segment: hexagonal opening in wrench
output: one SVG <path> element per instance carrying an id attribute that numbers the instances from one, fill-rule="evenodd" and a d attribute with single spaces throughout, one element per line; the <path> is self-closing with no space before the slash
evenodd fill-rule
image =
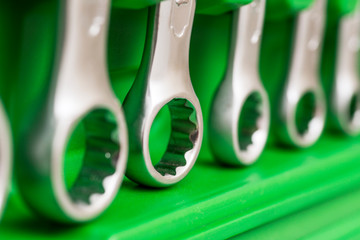
<path id="1" fill-rule="evenodd" d="M 257 131 L 260 129 L 259 124 L 259 120 L 262 116 L 263 101 L 260 92 L 252 92 L 246 99 L 244 103 L 239 117 L 238 126 L 238 138 L 240 150 L 245 151 L 249 148 L 248 147 L 254 143 L 254 139 L 253 138 Z"/>
<path id="2" fill-rule="evenodd" d="M 308 133 L 312 121 L 315 117 L 316 111 L 316 97 L 314 93 L 312 92 L 306 92 L 300 99 L 297 106 L 295 114 L 295 124 L 298 133 L 302 136 Z"/>
<path id="3" fill-rule="evenodd" d="M 166 174 L 174 176 L 176 175 L 176 169 L 179 167 L 183 167 L 187 164 L 186 153 L 192 149 L 198 137 L 198 129 L 196 113 L 194 106 L 187 99 L 180 99 L 176 98 L 164 105 L 157 115 L 151 128 L 149 142 L 151 160 L 155 169 L 162 175 L 165 176 Z"/>
<path id="4" fill-rule="evenodd" d="M 91 204 L 91 197 L 94 195 L 102 195 L 105 191 L 104 186 L 104 182 L 107 177 L 113 175 L 115 172 L 120 149 L 120 145 L 118 141 L 118 129 L 114 115 L 106 109 L 96 109 L 87 114 L 77 125 L 71 136 L 66 149 L 64 163 L 64 175 L 65 185 L 71 198 L 75 202 L 79 202 L 87 204 Z"/>

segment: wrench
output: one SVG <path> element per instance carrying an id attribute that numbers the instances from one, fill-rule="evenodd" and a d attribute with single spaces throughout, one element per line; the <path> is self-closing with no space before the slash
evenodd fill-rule
<path id="1" fill-rule="evenodd" d="M 232 42 L 226 75 L 218 90 L 212 105 L 210 117 L 210 122 L 209 137 L 211 149 L 216 159 L 223 163 L 230 165 L 249 165 L 255 162 L 263 151 L 268 137 L 270 118 L 270 109 L 268 97 L 261 82 L 259 75 L 259 59 L 261 38 L 265 12 L 266 0 L 256 0 L 251 3 L 240 8 L 233 13 L 233 29 Z"/>
<path id="2" fill-rule="evenodd" d="M 190 40 L 195 8 L 195 0 L 165 0 L 149 9 L 149 15 L 147 37 L 143 58 L 137 77 L 124 102 L 124 108 L 129 129 L 129 136 L 130 156 L 126 173 L 129 178 L 140 184 L 155 187 L 164 187 L 172 185 L 178 182 L 186 176 L 194 164 L 200 151 L 203 133 L 202 114 L 199 101 L 193 89 L 189 72 L 189 54 Z M 170 109 L 171 121 L 171 135 L 165 152 L 158 163 L 152 164 L 149 148 L 149 141 L 150 131 L 154 120 L 160 110 L 166 106 Z"/>
<path id="3" fill-rule="evenodd" d="M 358 6 L 357 9 L 354 13 L 346 15 L 340 19 L 338 41 L 339 43 L 337 52 L 336 71 L 332 97 L 332 107 L 341 129 L 346 133 L 350 135 L 356 135 L 360 133 L 360 82 L 358 68 L 359 59 L 358 58 L 359 54 L 360 32 L 360 11 Z"/>
<path id="4" fill-rule="evenodd" d="M 58 50 L 47 98 L 43 99 L 44 107 L 35 117 L 34 124 L 25 132 L 20 150 L 19 164 L 21 171 L 18 175 L 19 188 L 27 203 L 38 213 L 54 220 L 64 222 L 81 222 L 88 221 L 96 217 L 106 209 L 115 197 L 122 181 L 127 160 L 128 146 L 126 123 L 120 106 L 110 87 L 106 64 L 106 41 L 110 4 L 110 0 L 67 0 L 61 2 L 60 10 Z M 64 168 L 68 143 L 78 125 L 82 127 L 85 147 L 85 154 L 75 161 L 82 161 L 80 170 L 71 186 L 66 186 Z"/>
<path id="5" fill-rule="evenodd" d="M 297 17 L 297 21 L 295 33 L 294 46 L 291 62 L 290 70 L 283 95 L 283 99 L 281 104 L 280 115 L 282 130 L 281 136 L 283 141 L 299 147 L 307 147 L 312 145 L 318 140 L 322 133 L 324 126 L 326 111 L 326 105 L 324 93 L 320 83 L 319 68 L 320 55 L 322 47 L 322 42 L 324 26 L 326 5 L 326 0 L 315 0 L 312 5 L 308 9 L 301 11 Z"/>

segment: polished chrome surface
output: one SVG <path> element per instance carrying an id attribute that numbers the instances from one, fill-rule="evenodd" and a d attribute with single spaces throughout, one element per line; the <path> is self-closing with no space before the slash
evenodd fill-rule
<path id="1" fill-rule="evenodd" d="M 283 131 L 282 135 L 285 144 L 286 142 L 299 147 L 307 147 L 312 145 L 318 140 L 322 133 L 324 126 L 326 111 L 326 105 L 324 93 L 320 81 L 320 59 L 322 47 L 325 20 L 326 0 L 315 0 L 312 6 L 307 9 L 300 12 L 298 16 L 295 33 L 294 46 L 289 75 L 286 84 L 281 107 L 281 116 Z M 300 132 L 296 124 L 296 112 L 299 103 L 307 94 L 311 94 L 315 98 L 314 109 L 306 109 L 307 114 L 311 114 L 310 118 L 303 122 L 304 132 Z"/>
<path id="2" fill-rule="evenodd" d="M 360 133 L 360 81 L 359 70 L 360 30 L 360 12 L 359 8 L 353 13 L 346 15 L 340 20 L 337 56 L 336 70 L 332 101 L 332 107 L 340 126 L 344 132 L 350 135 L 356 135 Z"/>
<path id="3" fill-rule="evenodd" d="M 241 7 L 233 13 L 233 28 L 232 43 L 226 76 L 220 86 L 213 102 L 210 119 L 209 139 L 211 148 L 217 160 L 223 163 L 231 165 L 249 165 L 256 161 L 264 148 L 268 137 L 270 117 L 269 102 L 268 97 L 261 82 L 259 75 L 259 59 L 261 39 L 263 25 L 265 12 L 265 0 L 255 0 L 251 4 Z"/>
<path id="4" fill-rule="evenodd" d="M 190 40 L 195 8 L 195 0 L 166 0 L 149 9 L 147 40 L 141 65 L 135 81 L 124 103 L 124 107 L 129 128 L 129 136 L 130 156 L 126 174 L 131 179 L 143 185 L 158 187 L 164 187 L 177 183 L 187 175 L 196 161 L 201 145 L 203 133 L 202 113 L 198 99 L 193 89 L 189 73 L 189 54 Z M 169 107 L 171 118 L 171 134 L 167 149 L 159 163 L 153 165 L 149 149 L 149 141 L 150 131 L 154 120 L 160 110 L 167 105 Z M 195 112 L 196 121 L 189 119 Z M 159 142 L 165 139 L 158 139 Z"/>
<path id="5" fill-rule="evenodd" d="M 106 44 L 110 4 L 109 0 L 67 0 L 61 2 L 58 47 L 57 59 L 47 98 L 43 100 L 44 109 L 37 115 L 34 123 L 24 136 L 23 148 L 19 150 L 23 156 L 18 159 L 21 171 L 18 175 L 20 190 L 26 201 L 32 208 L 41 214 L 59 221 L 68 222 L 81 222 L 91 220 L 100 214 L 109 206 L 116 194 L 123 178 L 127 159 L 128 145 L 126 123 L 119 104 L 110 87 L 106 61 Z M 73 188 L 69 189 L 65 186 L 64 165 L 64 158 L 69 139 L 75 127 L 88 113 L 100 109 L 105 109 L 113 114 L 115 123 L 109 123 L 105 116 L 95 116 L 95 124 L 89 123 L 91 131 L 86 136 L 86 151 L 83 161 L 81 171 Z M 106 140 L 108 144 L 121 148 L 112 154 L 100 143 Z M 105 159 L 111 167 L 103 168 L 101 161 Z M 101 136 L 109 128 L 112 136 Z M 111 131 L 117 124 L 118 129 L 117 133 Z"/>
<path id="6" fill-rule="evenodd" d="M 10 188 L 12 172 L 12 141 L 8 119 L 1 103 L 0 106 L 0 140 L 1 138 L 0 145 L 0 219 L 7 201 L 8 193 Z"/>

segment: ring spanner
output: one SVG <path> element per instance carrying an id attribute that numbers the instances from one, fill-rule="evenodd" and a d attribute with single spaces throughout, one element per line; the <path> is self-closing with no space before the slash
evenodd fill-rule
<path id="1" fill-rule="evenodd" d="M 332 98 L 332 107 L 338 122 L 342 130 L 349 135 L 356 135 L 360 133 L 360 88 L 359 65 L 360 23 L 360 11 L 358 6 L 354 13 L 349 14 L 342 17 L 339 24 L 339 32 L 338 41 L 339 43 L 337 52 L 336 69 Z"/>
<path id="2" fill-rule="evenodd" d="M 106 64 L 106 46 L 107 32 L 110 4 L 110 0 L 61 0 L 59 32 L 59 47 L 55 64 L 55 69 L 42 113 L 37 116 L 37 120 L 24 137 L 23 150 L 24 157 L 19 158 L 21 169 L 18 179 L 22 194 L 32 209 L 41 214 L 58 221 L 67 222 L 81 222 L 90 220 L 102 213 L 109 205 L 117 193 L 123 177 L 127 159 L 128 145 L 126 123 L 119 104 L 110 87 Z M 83 127 L 85 147 L 81 168 L 73 184 L 69 187 L 65 186 L 64 160 L 69 140 L 79 123 Z"/>
<path id="3" fill-rule="evenodd" d="M 131 179 L 143 185 L 158 187 L 168 186 L 178 182 L 186 176 L 196 161 L 201 146 L 203 131 L 202 115 L 198 99 L 193 89 L 189 73 L 189 46 L 195 8 L 195 0 L 166 0 L 149 9 L 149 18 L 146 43 L 142 62 L 137 77 L 124 102 L 124 108 L 129 128 L 129 137 L 130 155 L 126 175 Z M 159 162 L 153 166 L 149 149 L 149 141 L 150 131 L 154 120 L 160 110 L 166 106 L 170 109 L 171 121 L 171 135 L 166 151 Z M 164 141 L 162 138 L 157 140 Z"/>
<path id="4" fill-rule="evenodd" d="M 232 44 L 227 72 L 223 81 L 218 90 L 213 103 L 210 118 L 210 124 L 209 137 L 211 149 L 217 160 L 230 165 L 249 165 L 256 161 L 263 150 L 267 140 L 269 130 L 270 114 L 269 100 L 259 77 L 259 59 L 262 30 L 265 12 L 265 0 L 256 0 L 251 3 L 240 8 L 233 13 L 233 19 Z"/>
<path id="5" fill-rule="evenodd" d="M 307 147 L 314 144 L 319 138 L 323 130 L 324 126 L 326 111 L 326 102 L 323 90 L 320 81 L 320 71 L 319 69 L 325 18 L 326 0 L 315 0 L 312 6 L 305 10 L 301 11 L 297 17 L 293 52 L 290 69 L 284 92 L 280 113 L 282 132 L 281 136 L 285 142 L 300 147 Z"/>

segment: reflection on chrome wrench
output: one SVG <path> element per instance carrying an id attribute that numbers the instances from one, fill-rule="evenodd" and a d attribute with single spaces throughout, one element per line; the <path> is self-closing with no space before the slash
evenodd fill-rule
<path id="1" fill-rule="evenodd" d="M 248 165 L 255 162 L 264 149 L 267 139 L 269 130 L 270 114 L 269 100 L 259 77 L 259 60 L 261 37 L 265 11 L 265 0 L 255 0 L 250 4 L 242 7 L 233 13 L 233 33 L 230 57 L 228 64 L 228 70 L 224 80 L 220 86 L 213 103 L 210 119 L 210 127 L 209 131 L 211 148 L 217 160 L 226 164 L 233 165 Z"/>
<path id="2" fill-rule="evenodd" d="M 349 135 L 356 135 L 360 133 L 360 84 L 359 69 L 360 31 L 360 11 L 358 6 L 357 12 L 344 16 L 340 21 L 340 26 L 338 42 L 339 42 L 337 55 L 336 72 L 332 100 L 332 107 L 336 117 L 342 130 Z"/>
<path id="3" fill-rule="evenodd" d="M 115 196 L 122 181 L 126 164 L 128 147 L 126 123 L 119 104 L 110 87 L 106 63 L 106 41 L 110 4 L 110 0 L 67 0 L 61 2 L 61 19 L 59 28 L 60 42 L 55 70 L 48 96 L 44 100 L 45 110 L 37 117 L 37 121 L 27 132 L 21 149 L 23 156 L 19 158 L 20 172 L 18 179 L 22 194 L 33 209 L 41 214 L 58 221 L 67 222 L 81 222 L 91 220 L 103 212 L 109 205 Z M 64 159 L 69 140 L 75 128 L 80 122 L 83 130 L 85 150 L 85 154 L 76 160 L 83 162 L 74 183 L 70 186 L 65 186 L 64 165 Z"/>
<path id="4" fill-rule="evenodd" d="M 0 105 L 0 140 L 1 138 L 0 145 L 0 218 L 1 218 L 6 202 L 8 195 L 9 188 L 10 188 L 12 172 L 12 140 L 10 132 L 10 128 L 6 114 L 1 103 Z"/>
<path id="5" fill-rule="evenodd" d="M 320 63 L 320 55 L 322 48 L 322 44 L 324 27 L 326 4 L 326 0 L 315 0 L 311 7 L 299 13 L 297 20 L 292 60 L 290 70 L 283 97 L 280 117 L 282 121 L 284 142 L 300 147 L 307 147 L 313 145 L 320 137 L 324 127 L 326 111 L 326 105 L 324 93 L 320 81 L 319 65 Z"/>
<path id="6" fill-rule="evenodd" d="M 188 174 L 196 160 L 201 146 L 203 131 L 202 115 L 199 102 L 193 89 L 189 73 L 189 46 L 195 8 L 195 0 L 166 0 L 149 9 L 148 35 L 141 66 L 137 77 L 124 103 L 124 107 L 129 128 L 130 146 L 130 156 L 126 174 L 131 179 L 141 184 L 156 187 L 163 187 L 177 183 Z M 171 116 L 171 135 L 166 151 L 159 163 L 153 165 L 151 159 L 149 148 L 149 139 L 151 127 L 158 112 L 167 105 Z"/>

